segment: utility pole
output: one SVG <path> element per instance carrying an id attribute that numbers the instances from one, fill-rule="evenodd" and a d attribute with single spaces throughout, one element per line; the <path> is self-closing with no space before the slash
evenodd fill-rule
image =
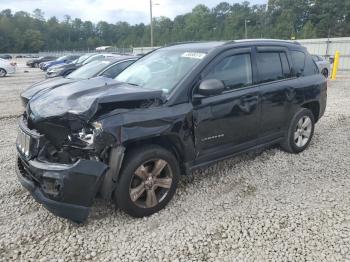
<path id="1" fill-rule="evenodd" d="M 150 0 L 150 29 L 151 33 L 150 31 L 151 37 L 151 42 L 150 44 L 152 48 L 154 44 L 153 33 L 153 21 L 152 8 L 153 4 L 152 6 L 152 0 Z"/>
<path id="2" fill-rule="evenodd" d="M 251 22 L 250 21 L 249 19 L 245 19 L 245 39 L 249 38 L 246 36 L 248 36 L 247 27 L 247 23 Z"/>

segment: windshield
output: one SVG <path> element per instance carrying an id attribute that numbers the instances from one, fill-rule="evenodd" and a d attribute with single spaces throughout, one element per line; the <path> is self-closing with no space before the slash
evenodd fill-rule
<path id="1" fill-rule="evenodd" d="M 90 57 L 83 62 L 83 66 L 84 65 L 96 60 L 101 60 L 105 58 L 103 55 L 94 55 Z"/>
<path id="2" fill-rule="evenodd" d="M 77 63 L 79 64 L 83 62 L 91 56 L 95 54 L 86 54 L 82 56 L 77 59 L 76 62 Z"/>
<path id="3" fill-rule="evenodd" d="M 56 61 L 65 61 L 63 60 L 67 59 L 67 56 L 61 56 L 63 57 L 59 57 Z"/>
<path id="4" fill-rule="evenodd" d="M 184 50 L 167 50 L 160 49 L 142 58 L 127 68 L 119 75 L 115 79 L 118 81 L 127 83 L 145 88 L 163 90 L 164 93 L 169 93 L 185 75 L 189 72 L 205 57 L 206 53 L 192 52 L 187 52 Z"/>
<path id="5" fill-rule="evenodd" d="M 95 76 L 102 70 L 111 64 L 111 61 L 94 61 L 90 63 L 85 65 L 74 71 L 65 78 L 72 79 L 87 79 L 91 78 Z"/>

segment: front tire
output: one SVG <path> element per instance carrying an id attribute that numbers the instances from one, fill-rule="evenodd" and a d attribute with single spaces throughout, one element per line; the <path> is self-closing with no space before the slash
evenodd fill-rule
<path id="1" fill-rule="evenodd" d="M 314 131 L 315 121 L 313 113 L 308 109 L 305 108 L 298 111 L 294 116 L 291 121 L 285 138 L 281 145 L 282 149 L 288 152 L 293 153 L 299 153 L 305 150 L 308 146 L 313 136 Z"/>
<path id="2" fill-rule="evenodd" d="M 151 215 L 164 208 L 171 199 L 175 193 L 179 179 L 180 171 L 177 160 L 173 154 L 159 146 L 155 145 L 151 145 L 135 149 L 127 153 L 125 160 L 123 164 L 118 184 L 114 194 L 114 199 L 118 207 L 119 207 L 128 214 L 134 217 L 142 217 Z"/>
<path id="3" fill-rule="evenodd" d="M 7 74 L 6 70 L 1 68 L 0 69 L 0 77 L 5 77 Z"/>

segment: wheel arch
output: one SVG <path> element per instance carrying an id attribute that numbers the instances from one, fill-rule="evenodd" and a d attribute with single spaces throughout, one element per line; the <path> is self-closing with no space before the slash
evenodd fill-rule
<path id="1" fill-rule="evenodd" d="M 320 105 L 318 101 L 312 101 L 310 102 L 304 103 L 302 106 L 302 108 L 305 108 L 310 110 L 313 114 L 315 120 L 315 124 L 319 119 L 320 109 Z"/>
<path id="2" fill-rule="evenodd" d="M 169 151 L 174 155 L 178 162 L 181 172 L 181 173 L 185 173 L 186 169 L 184 163 L 184 148 L 181 142 L 181 139 L 175 135 L 161 135 L 163 136 L 158 136 L 141 139 L 134 141 L 125 142 L 123 145 L 125 148 L 125 155 L 126 155 L 132 150 L 139 147 L 151 145 L 156 145 L 161 147 Z"/>

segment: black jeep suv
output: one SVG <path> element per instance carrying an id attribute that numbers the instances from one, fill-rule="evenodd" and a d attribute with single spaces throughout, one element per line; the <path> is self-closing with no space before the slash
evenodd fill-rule
<path id="1" fill-rule="evenodd" d="M 288 152 L 299 153 L 308 146 L 313 135 L 315 124 L 325 112 L 327 93 L 326 79 L 320 74 L 313 60 L 304 47 L 294 42 L 269 40 L 239 41 L 178 44 L 159 49 L 143 57 L 125 70 L 115 79 L 99 77 L 70 84 L 35 95 L 29 102 L 25 112 L 19 121 L 17 174 L 20 181 L 32 194 L 36 200 L 57 215 L 81 222 L 86 219 L 94 199 L 97 194 L 108 200 L 113 199 L 118 206 L 132 216 L 139 217 L 151 215 L 164 207 L 174 195 L 180 174 L 189 174 L 192 170 L 235 155 L 241 152 L 273 144 L 279 144 Z"/>

